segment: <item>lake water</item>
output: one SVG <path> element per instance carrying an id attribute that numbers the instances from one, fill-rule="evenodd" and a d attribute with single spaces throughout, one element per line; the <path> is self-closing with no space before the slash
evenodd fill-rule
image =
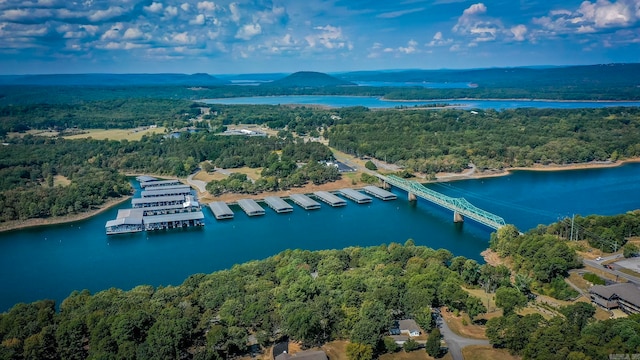
<path id="1" fill-rule="evenodd" d="M 487 247 L 491 230 L 469 220 L 463 224 L 453 224 L 451 213 L 421 200 L 416 203 L 408 203 L 406 193 L 393 189 L 399 196 L 398 200 L 386 202 L 376 199 L 370 204 L 359 205 L 349 201 L 345 208 L 332 208 L 325 204 L 317 211 L 306 211 L 294 205 L 294 213 L 278 214 L 267 208 L 265 217 L 250 218 L 233 205 L 236 216 L 234 220 L 216 221 L 208 208 L 204 209 L 206 224 L 204 228 L 112 236 L 105 236 L 104 227 L 106 221 L 115 218 L 118 208 L 130 208 L 130 201 L 89 219 L 79 222 L 0 233 L 0 311 L 6 310 L 16 303 L 51 298 L 59 302 L 75 290 L 88 289 L 93 292 L 113 287 L 128 289 L 140 284 L 163 285 L 178 285 L 192 273 L 208 273 L 251 260 L 265 258 L 288 248 L 329 249 L 351 246 L 368 246 L 414 239 L 416 244 L 448 249 L 456 255 L 461 255 L 481 261 L 480 252 Z M 462 196 L 477 206 L 500 216 L 524 230 L 574 214 L 616 214 L 640 208 L 640 164 L 629 164 L 618 168 L 548 172 L 518 171 L 509 176 L 429 185 L 432 189 L 457 197 Z"/>
<path id="2" fill-rule="evenodd" d="M 640 102 L 628 101 L 623 102 L 563 101 L 521 100 L 455 100 L 447 99 L 424 101 L 395 101 L 387 100 L 377 97 L 345 96 L 334 96 L 328 95 L 310 96 L 305 95 L 301 96 L 285 96 L 245 97 L 198 100 L 210 104 L 251 105 L 251 104 L 262 105 L 294 104 L 301 105 L 319 105 L 337 108 L 341 107 L 364 106 L 368 108 L 386 108 L 423 106 L 441 104 L 445 103 L 458 106 L 465 109 L 494 109 L 498 110 L 520 108 L 553 108 L 564 109 L 587 108 L 597 108 L 619 106 L 640 106 Z"/>

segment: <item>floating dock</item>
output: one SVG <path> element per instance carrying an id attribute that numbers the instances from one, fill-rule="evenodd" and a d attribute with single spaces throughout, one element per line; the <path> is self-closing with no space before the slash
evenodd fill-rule
<path id="1" fill-rule="evenodd" d="M 214 215 L 214 217 L 218 220 L 227 219 L 231 219 L 235 216 L 233 212 L 225 202 L 221 201 L 216 201 L 218 202 L 213 202 L 209 204 L 209 206 Z"/>
<path id="2" fill-rule="evenodd" d="M 285 201 L 282 199 L 276 196 L 269 196 L 264 199 L 265 203 L 270 207 L 277 213 L 288 213 L 293 211 L 293 207 Z"/>
<path id="3" fill-rule="evenodd" d="M 346 206 L 346 201 L 337 196 L 326 191 L 318 191 L 313 193 L 318 199 L 334 207 Z"/>
<path id="4" fill-rule="evenodd" d="M 301 207 L 306 210 L 311 210 L 320 209 L 321 205 L 319 203 L 307 196 L 302 194 L 293 194 L 289 196 L 291 197 L 290 198 L 293 202 Z"/>
<path id="5" fill-rule="evenodd" d="M 138 208 L 155 207 L 176 205 L 178 204 L 182 205 L 185 201 L 185 195 L 175 195 L 173 196 L 165 196 L 142 198 L 136 198 L 132 199 L 132 205 L 134 208 Z"/>
<path id="6" fill-rule="evenodd" d="M 372 198 L 369 196 L 365 195 L 360 192 L 353 189 L 347 188 L 343 188 L 345 189 L 340 189 L 339 191 L 342 195 L 359 204 L 370 203 L 372 202 Z"/>
<path id="7" fill-rule="evenodd" d="M 398 199 L 396 195 L 386 190 L 380 188 L 376 186 L 365 186 L 363 189 L 365 192 L 378 198 L 385 201 Z"/>
<path id="8" fill-rule="evenodd" d="M 105 226 L 106 234 L 108 235 L 139 232 L 144 230 L 143 221 L 143 209 L 119 209 L 117 215 L 117 219 L 108 221 Z"/>
<path id="9" fill-rule="evenodd" d="M 181 203 L 171 205 L 151 206 L 142 208 L 143 210 L 144 216 L 158 215 L 179 213 L 186 212 L 191 212 L 200 211 L 201 209 L 199 202 L 195 200 L 195 196 L 189 195 L 185 196 L 183 202 Z M 153 199 L 158 199 L 156 198 L 150 198 Z"/>
<path id="10" fill-rule="evenodd" d="M 178 180 L 158 180 L 152 177 L 151 177 L 139 177 L 135 179 L 142 178 L 147 180 L 143 181 L 141 181 L 139 179 L 141 188 L 146 189 L 157 188 L 167 186 L 178 185 L 182 185 L 182 183 Z M 153 179 L 154 180 L 149 180 L 148 179 L 149 178 Z"/>
<path id="11" fill-rule="evenodd" d="M 148 231 L 170 229 L 191 227 L 204 225 L 204 215 L 201 210 L 196 212 L 190 212 L 174 214 L 147 216 L 143 217 L 144 228 Z"/>
<path id="12" fill-rule="evenodd" d="M 242 209 L 249 216 L 255 216 L 264 215 L 265 213 L 264 209 L 259 205 L 252 199 L 242 199 L 237 201 L 238 204 Z"/>
<path id="13" fill-rule="evenodd" d="M 171 196 L 184 195 L 191 195 L 191 190 L 190 186 L 186 185 L 180 185 L 182 186 L 177 186 L 173 188 L 168 189 L 160 188 L 152 190 L 144 190 L 140 193 L 142 198 L 155 197 Z"/>

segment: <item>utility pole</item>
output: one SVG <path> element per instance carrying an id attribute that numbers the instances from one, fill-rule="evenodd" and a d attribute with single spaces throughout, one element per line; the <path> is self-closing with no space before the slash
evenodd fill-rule
<path id="1" fill-rule="evenodd" d="M 571 228 L 570 241 L 573 241 L 574 224 L 574 222 L 575 214 L 572 215 L 571 224 Z"/>

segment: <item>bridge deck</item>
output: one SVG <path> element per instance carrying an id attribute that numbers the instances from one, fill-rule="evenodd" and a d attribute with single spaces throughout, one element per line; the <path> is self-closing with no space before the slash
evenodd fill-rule
<path id="1" fill-rule="evenodd" d="M 380 176 L 380 178 L 389 184 L 395 186 L 422 198 L 467 217 L 496 230 L 506 225 L 505 220 L 501 217 L 476 207 L 463 198 L 453 198 L 427 188 L 418 182 L 406 180 L 393 175 L 387 176 Z"/>

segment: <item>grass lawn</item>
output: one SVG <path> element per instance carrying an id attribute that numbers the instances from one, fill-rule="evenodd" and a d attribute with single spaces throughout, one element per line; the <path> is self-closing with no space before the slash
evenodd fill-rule
<path id="1" fill-rule="evenodd" d="M 493 347 L 484 345 L 472 345 L 466 347 L 462 349 L 463 357 L 466 360 L 517 360 L 522 359 L 518 356 L 515 356 L 510 354 L 507 350 L 503 349 L 494 349 Z"/>
<path id="2" fill-rule="evenodd" d="M 453 313 L 448 311 L 449 310 L 443 307 L 442 314 L 443 320 L 447 322 L 447 324 L 452 331 L 458 335 L 474 339 L 487 339 L 485 332 L 485 327 L 478 325 L 472 323 L 469 318 L 467 314 L 462 312 L 456 317 Z M 467 325 L 463 325 L 463 319 L 465 320 Z"/>
<path id="3" fill-rule="evenodd" d="M 143 130 L 139 129 L 92 129 L 86 130 L 86 133 L 68 136 L 65 136 L 66 139 L 82 139 L 92 137 L 90 138 L 101 140 L 107 139 L 120 141 L 121 140 L 137 141 L 141 139 L 143 135 L 158 134 L 165 133 L 166 128 L 162 127 L 155 128 L 147 128 Z"/>

